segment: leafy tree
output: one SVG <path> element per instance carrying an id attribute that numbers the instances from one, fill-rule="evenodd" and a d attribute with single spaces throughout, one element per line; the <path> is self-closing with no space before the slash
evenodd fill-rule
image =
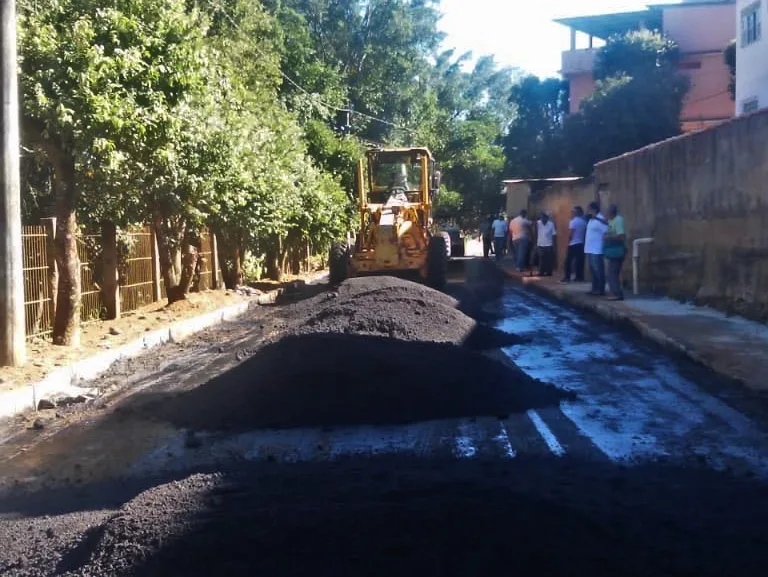
<path id="1" fill-rule="evenodd" d="M 463 226 L 475 226 L 484 215 L 500 210 L 502 199 L 499 190 L 504 164 L 504 156 L 500 141 L 500 132 L 494 118 L 477 116 L 457 124 L 443 154 L 446 186 L 462 195 L 460 219 Z"/>
<path id="2" fill-rule="evenodd" d="M 509 102 L 515 107 L 516 113 L 504 138 L 504 148 L 506 159 L 506 170 L 508 174 L 524 178 L 545 178 L 560 175 L 566 167 L 566 162 L 563 147 L 563 125 L 569 106 L 568 83 L 555 78 L 542 80 L 535 76 L 527 76 L 514 86 L 509 97 Z"/>
<path id="3" fill-rule="evenodd" d="M 464 197 L 459 192 L 446 189 L 445 187 L 441 187 L 440 193 L 436 195 L 434 202 L 434 218 L 441 222 L 447 222 L 459 220 L 463 214 L 463 209 Z"/>
<path id="4" fill-rule="evenodd" d="M 76 247 L 77 211 L 84 198 L 121 198 L 121 191 L 138 191 L 135 169 L 161 145 L 178 122 L 175 110 L 200 83 L 198 43 L 202 25 L 195 11 L 187 12 L 182 0 L 22 0 L 19 4 L 19 34 L 24 137 L 27 145 L 41 151 L 51 167 L 57 219 L 56 254 L 60 281 L 53 334 L 57 344 L 77 344 L 79 339 L 80 271 Z M 135 196 L 113 205 L 124 217 L 141 205 Z"/>
<path id="5" fill-rule="evenodd" d="M 680 134 L 680 116 L 689 84 L 688 78 L 677 71 L 679 51 L 675 43 L 655 32 L 637 31 L 609 39 L 598 55 L 595 72 L 596 88 L 593 94 L 582 102 L 580 112 L 569 117 L 565 124 L 566 151 L 572 168 L 576 173 L 585 175 L 591 173 L 594 163 Z"/>
<path id="6" fill-rule="evenodd" d="M 734 39 L 728 44 L 723 53 L 724 61 L 729 70 L 729 74 L 730 76 L 728 88 L 731 99 L 735 100 L 736 86 L 737 49 L 736 40 Z"/>

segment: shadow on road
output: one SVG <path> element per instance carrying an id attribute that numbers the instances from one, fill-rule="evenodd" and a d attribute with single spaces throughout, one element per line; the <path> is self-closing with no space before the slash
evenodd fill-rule
<path id="1" fill-rule="evenodd" d="M 397 457 L 289 465 L 269 464 L 216 476 L 197 475 L 177 484 L 163 486 L 141 496 L 61 560 L 57 573 L 76 569 L 87 560 L 86 574 L 159 576 L 248 575 L 292 576 L 305 574 L 334 576 L 485 575 L 697 576 L 762 575 L 768 559 L 766 486 L 756 481 L 732 478 L 712 471 L 657 464 L 629 467 L 568 459 L 517 459 L 506 463 L 477 461 L 430 461 Z"/>

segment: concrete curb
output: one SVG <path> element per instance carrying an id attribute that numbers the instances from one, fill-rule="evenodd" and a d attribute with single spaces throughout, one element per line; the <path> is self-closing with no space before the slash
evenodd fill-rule
<path id="1" fill-rule="evenodd" d="M 707 358 L 683 343 L 669 336 L 662 331 L 651 326 L 630 311 L 623 311 L 596 300 L 592 302 L 563 290 L 537 282 L 536 278 L 522 277 L 499 266 L 507 277 L 516 281 L 542 294 L 565 302 L 577 309 L 592 312 L 614 323 L 627 325 L 638 332 L 642 337 L 659 345 L 670 351 L 680 354 L 725 378 L 736 381 L 744 385 L 743 380 L 722 370 Z"/>
<path id="2" fill-rule="evenodd" d="M 147 333 L 138 339 L 116 348 L 98 354 L 52 372 L 40 381 L 7 391 L 0 392 L 0 418 L 10 417 L 30 409 L 35 409 L 40 399 L 56 395 L 73 396 L 88 394 L 90 390 L 78 386 L 77 383 L 94 379 L 119 360 L 136 357 L 144 352 L 169 342 L 176 343 L 198 332 L 235 319 L 244 314 L 253 306 L 260 304 L 266 304 L 276 297 L 270 292 L 248 302 L 244 302 L 218 309 L 200 316 L 175 322 L 165 328 Z"/>

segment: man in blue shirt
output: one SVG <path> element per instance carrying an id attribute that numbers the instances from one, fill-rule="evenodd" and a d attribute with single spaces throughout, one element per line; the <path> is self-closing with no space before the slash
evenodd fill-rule
<path id="1" fill-rule="evenodd" d="M 496 260 L 499 261 L 503 258 L 505 249 L 508 226 L 503 214 L 500 214 L 493 223 L 492 226 L 494 238 L 494 247 Z"/>

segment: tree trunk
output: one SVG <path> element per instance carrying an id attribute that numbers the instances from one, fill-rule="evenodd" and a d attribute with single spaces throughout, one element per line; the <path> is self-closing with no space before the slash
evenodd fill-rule
<path id="1" fill-rule="evenodd" d="M 57 345 L 79 347 L 80 339 L 81 288 L 81 278 L 80 263 L 77 251 L 77 230 L 76 207 L 77 203 L 74 158 L 62 151 L 58 151 L 48 156 L 54 168 L 55 209 L 57 220 L 55 243 L 55 255 L 59 277 L 53 332 L 53 342 Z"/>
<path id="2" fill-rule="evenodd" d="M 217 242 L 220 250 L 220 254 L 224 255 L 221 261 L 222 272 L 226 288 L 232 290 L 243 284 L 244 278 L 243 262 L 245 253 L 243 235 L 238 233 L 234 234 L 223 232 L 220 228 L 216 233 Z"/>
<path id="3" fill-rule="evenodd" d="M 158 246 L 158 256 L 160 263 L 161 273 L 165 284 L 167 299 L 169 304 L 185 299 L 193 279 L 196 260 L 196 251 L 191 256 L 188 250 L 181 251 L 183 247 L 187 249 L 189 245 L 185 242 L 186 232 L 186 226 L 181 223 L 172 223 L 161 217 L 156 217 L 154 223 Z"/>
<path id="4" fill-rule="evenodd" d="M 269 242 L 266 251 L 265 261 L 266 275 L 268 279 L 280 282 L 282 276 L 280 242 L 279 237 L 275 236 Z"/>

